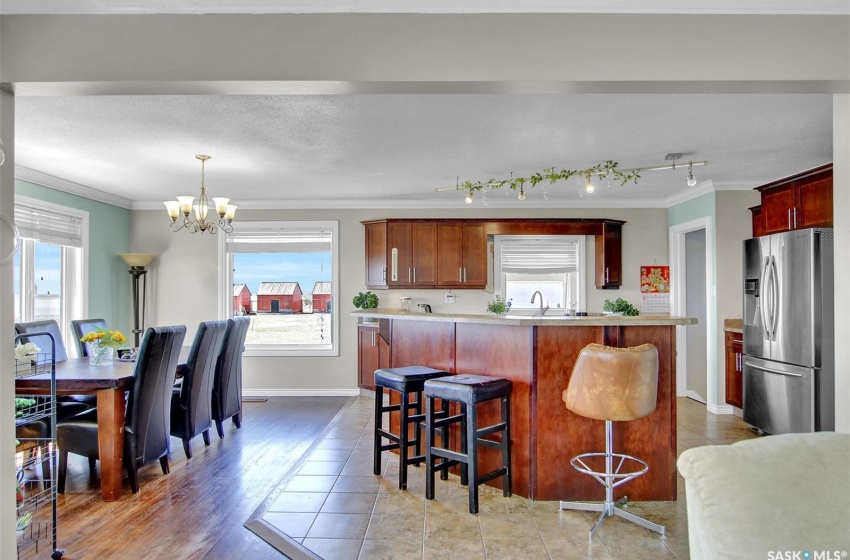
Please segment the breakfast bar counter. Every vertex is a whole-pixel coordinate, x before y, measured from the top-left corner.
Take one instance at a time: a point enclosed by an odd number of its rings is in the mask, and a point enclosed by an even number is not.
[[[615,490],[617,496],[625,494],[636,500],[676,500],[676,424],[675,349],[676,327],[697,323],[693,318],[648,315],[634,317],[612,316],[569,317],[559,316],[508,316],[404,312],[390,309],[371,309],[353,312],[353,316],[374,318],[379,321],[379,334],[390,344],[390,367],[421,365],[452,372],[502,377],[512,380],[511,426],[513,493],[534,500],[603,500],[605,490],[591,477],[577,473],[569,464],[571,457],[586,452],[605,450],[604,422],[581,417],[567,410],[561,398],[562,391],[566,388],[578,353],[590,342],[626,348],[647,343],[657,346],[659,358],[657,408],[650,416],[636,421],[615,423],[614,445],[617,452],[633,455],[646,461],[650,468],[648,473]],[[480,423],[495,424],[498,408],[485,403],[479,407]],[[481,472],[492,470],[500,458],[482,451]]]

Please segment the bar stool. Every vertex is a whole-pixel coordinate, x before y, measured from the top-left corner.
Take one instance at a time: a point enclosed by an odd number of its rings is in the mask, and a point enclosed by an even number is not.
[[[399,489],[405,490],[407,483],[407,465],[412,464],[418,465],[426,458],[422,453],[422,445],[420,435],[420,424],[426,419],[422,408],[423,400],[422,396],[423,386],[426,381],[450,375],[449,372],[421,366],[407,366],[409,367],[378,369],[374,373],[375,390],[374,464],[372,469],[375,475],[381,475],[381,452],[389,450],[399,449],[400,458],[399,465]],[[399,435],[383,429],[383,412],[400,411]],[[384,389],[393,390],[401,394],[401,403],[384,405]],[[409,428],[415,425],[413,439],[409,439]],[[381,437],[391,440],[389,444],[383,445]],[[408,449],[414,446],[414,455],[410,458]],[[412,403],[410,399],[411,394],[416,394],[416,400]],[[448,407],[446,403],[444,415],[448,416]],[[411,408],[415,414],[410,414]]]
[[[665,536],[666,528],[623,510],[619,506],[627,503],[626,495],[615,503],[612,489],[648,472],[649,468],[645,461],[631,456],[613,452],[613,421],[631,421],[649,416],[656,408],[658,369],[658,356],[656,347],[650,344],[629,348],[614,348],[591,343],[581,351],[576,362],[567,389],[561,394],[567,409],[584,417],[605,421],[606,451],[581,454],[571,459],[570,463],[577,471],[592,476],[605,487],[605,503],[560,502],[560,509],[602,512],[589,533],[589,543],[606,517],[618,516]],[[585,460],[598,461],[592,458],[604,458],[604,471],[593,470]],[[624,467],[632,470],[622,473]],[[614,459],[618,461],[615,469]]]
[[[503,475],[503,495],[510,498],[512,489],[510,453],[510,397],[512,386],[511,381],[501,378],[463,374],[428,381],[424,383],[426,403],[426,499],[434,500],[435,482],[435,471],[446,473],[451,466],[461,464],[461,485],[469,484],[469,511],[473,514],[478,513],[478,486]],[[501,399],[501,422],[488,427],[478,429],[476,404],[494,399]],[[502,450],[502,465],[491,472],[478,476],[478,445]],[[437,447],[435,439],[436,430],[441,429],[447,434],[450,424],[461,422],[461,452],[449,450],[447,442],[443,440],[443,447]],[[441,399],[444,404],[451,401],[461,403],[460,415],[437,417],[434,406],[436,398]],[[489,440],[485,437],[502,431],[500,441]]]

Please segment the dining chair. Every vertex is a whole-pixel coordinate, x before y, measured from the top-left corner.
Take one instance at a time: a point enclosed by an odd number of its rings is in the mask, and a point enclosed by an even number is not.
[[[223,421],[230,417],[236,428],[241,428],[242,376],[242,357],[245,341],[250,323],[250,317],[236,317],[228,320],[220,355],[217,362],[214,378],[212,397],[212,418],[215,422],[217,431],[220,438],[224,437]]]
[[[148,328],[143,335],[134,371],[134,382],[130,389],[126,407],[123,454],[123,463],[128,472],[129,483],[133,494],[139,491],[138,469],[159,458],[163,474],[168,474],[170,470],[167,456],[170,430],[170,398],[180,351],[186,332],[186,326],[175,326]],[[96,412],[89,411],[57,424],[57,442],[59,459],[57,489],[59,493],[64,493],[68,454],[72,453],[98,459],[98,433]]]
[[[213,375],[227,325],[226,321],[200,322],[186,362],[178,367],[177,375],[182,377],[182,383],[172,389],[171,404],[171,421],[170,434],[181,439],[187,459],[192,459],[191,441],[195,436],[202,434],[205,445],[210,445],[209,431],[212,426],[211,407]]]
[[[53,341],[46,335],[27,336],[21,341],[33,343],[44,352],[48,352],[51,347],[54,351],[54,363],[66,362],[68,358],[58,323],[54,320],[43,320],[34,322],[20,323],[15,323],[15,334],[20,335],[28,335],[32,333],[48,333],[53,336]],[[97,398],[93,395],[60,395],[56,397],[57,418],[61,420],[93,408]]]
[[[85,335],[96,330],[98,328],[107,329],[107,322],[103,319],[82,319],[69,321],[71,326],[79,357],[88,357],[88,344],[81,341],[80,339]]]

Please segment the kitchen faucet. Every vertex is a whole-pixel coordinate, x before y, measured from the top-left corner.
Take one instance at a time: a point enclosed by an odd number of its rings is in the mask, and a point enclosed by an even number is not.
[[[535,301],[536,296],[540,295],[540,306],[539,315],[542,317],[549,308],[548,304],[545,308],[542,294],[540,291],[535,291],[532,296],[531,301],[532,305]]]

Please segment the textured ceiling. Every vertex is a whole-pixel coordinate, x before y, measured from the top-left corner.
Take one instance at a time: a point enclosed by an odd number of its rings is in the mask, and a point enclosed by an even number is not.
[[[612,158],[623,168],[664,165],[667,152],[684,152],[684,160],[710,160],[707,166],[694,169],[699,181],[711,180],[716,187],[754,186],[832,160],[832,95],[370,95],[18,97],[16,104],[16,161],[17,165],[132,200],[135,207],[147,207],[180,194],[196,195],[200,180],[200,165],[193,155],[203,153],[213,156],[207,164],[207,186],[212,196],[228,196],[244,207],[277,204],[287,206],[325,201],[387,204],[392,201],[434,203],[458,201],[463,195],[434,191],[460,181],[527,175],[547,167],[583,169]],[[638,184],[602,186],[591,197],[600,201],[661,201],[685,192],[685,170],[644,172]],[[529,191],[527,202],[586,203],[577,180]],[[502,191],[488,195],[490,202],[508,203]]]

